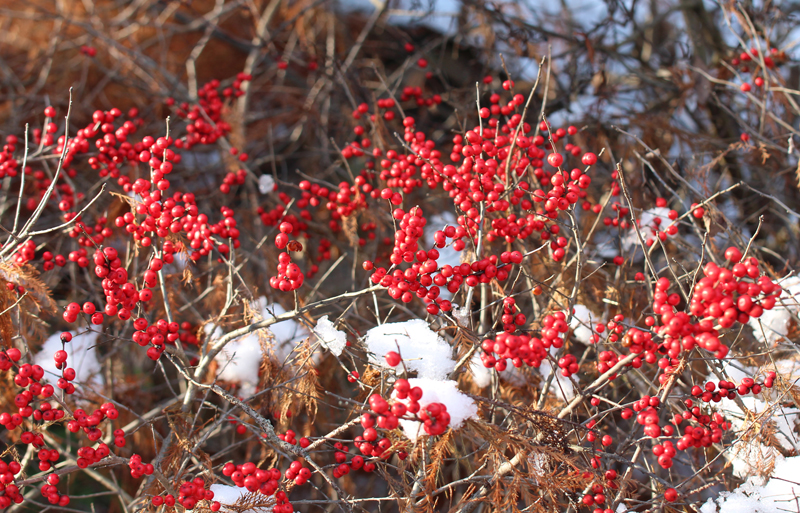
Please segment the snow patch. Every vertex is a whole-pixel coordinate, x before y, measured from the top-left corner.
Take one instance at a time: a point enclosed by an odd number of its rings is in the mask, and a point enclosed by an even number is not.
[[[771,310],[765,310],[759,319],[751,318],[749,323],[756,338],[771,345],[782,341],[788,332],[790,322],[800,311],[800,278],[793,276],[779,282],[783,290],[779,300]]]
[[[65,344],[61,341],[61,332],[51,335],[45,342],[38,353],[33,357],[34,363],[40,365],[46,372],[61,376],[61,371],[56,368],[54,358],[55,353],[63,348],[68,354],[67,366],[73,368],[76,372],[76,381],[83,383],[101,383],[100,373],[101,366],[97,359],[94,347],[97,343],[99,332],[89,331],[79,334],[75,331],[69,331],[73,336],[72,341]]]
[[[258,189],[261,194],[267,194],[275,190],[275,186],[276,184],[273,178],[270,174],[264,174],[259,177],[258,182]]]
[[[218,379],[238,384],[240,388],[240,396],[247,397],[254,393],[258,382],[258,374],[262,360],[261,344],[259,339],[258,331],[233,340],[214,358],[221,370],[218,375]],[[266,329],[273,334],[272,351],[277,362],[283,363],[299,343],[309,335],[308,330],[298,322],[290,319],[275,324]],[[259,316],[263,319],[270,319],[286,313],[285,309],[278,304],[268,304],[265,296],[251,303],[251,309],[256,315],[255,322]],[[216,339],[222,336],[223,332],[221,328],[212,324],[208,324],[204,328],[207,336]]]
[[[473,378],[473,382],[478,386],[482,388],[489,386],[491,383],[491,377],[492,369],[486,368],[483,363],[479,355],[475,354],[471,359],[469,367]],[[521,386],[527,381],[521,370],[510,364],[505,370],[497,373],[500,380],[515,386]]]
[[[258,382],[258,375],[262,360],[262,354],[258,334],[250,334],[232,341],[226,345],[222,352],[216,356],[216,360],[221,369],[217,376],[217,379],[233,383],[238,383],[240,387],[240,396],[247,397],[253,395]],[[215,331],[215,335],[222,334],[218,327]]]
[[[538,370],[542,376],[542,380],[539,387],[543,389],[550,375],[554,373],[554,377],[549,389],[549,393],[554,395],[568,402],[575,398],[575,393],[574,387],[571,380],[561,374],[560,369],[553,370],[552,365],[549,360],[544,360]]]
[[[800,456],[785,458],[778,456],[771,477],[766,480],[757,476],[752,477],[732,492],[721,492],[716,500],[710,498],[700,509],[701,513],[783,513],[787,511],[787,507],[794,504],[800,487],[797,482],[797,477],[800,473]]]
[[[419,387],[424,391],[419,403],[421,409],[434,402],[444,404],[450,417],[449,428],[458,429],[467,419],[477,418],[478,408],[472,399],[458,390],[458,384],[454,381],[444,381],[422,378],[413,378],[408,380],[411,387]],[[421,422],[410,420],[400,420],[399,424],[408,438],[412,441],[416,441],[418,437],[425,434]],[[407,404],[409,400],[401,400]]]
[[[767,422],[774,422],[776,429],[774,436],[785,450],[795,450],[800,449],[800,435],[795,434],[795,427],[800,416],[800,410],[793,408],[784,408],[769,405],[760,398],[744,396],[741,399],[746,407],[756,416],[753,420],[747,421],[743,413],[736,404],[731,401],[724,401],[720,409],[736,432],[751,428],[753,423],[760,424]],[[734,476],[742,478],[758,473],[759,466],[762,462],[780,458],[781,454],[778,449],[758,443],[751,442],[738,444],[725,454],[732,464]]]
[[[458,325],[465,328],[469,327],[471,309],[466,306],[460,307],[457,305],[452,305],[452,314],[456,321]]]
[[[601,321],[601,317],[593,313],[584,305],[577,304],[573,308],[573,313],[570,319],[569,327],[573,330],[573,335],[576,340],[585,344],[591,344],[595,328]]]
[[[320,343],[337,356],[341,355],[346,345],[346,333],[336,329],[331,321],[329,320],[327,314],[318,320],[316,326],[313,330]]]
[[[370,362],[374,365],[388,368],[384,356],[391,351],[399,352],[407,369],[418,373],[418,377],[436,380],[444,380],[455,367],[455,362],[452,358],[452,349],[443,338],[429,328],[429,324],[420,318],[403,322],[382,324],[369,330],[366,335],[365,342],[370,353]]]

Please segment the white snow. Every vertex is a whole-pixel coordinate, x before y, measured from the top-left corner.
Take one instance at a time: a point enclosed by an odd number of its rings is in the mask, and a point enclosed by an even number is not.
[[[774,436],[776,440],[784,449],[791,450],[800,449],[800,436],[795,433],[794,429],[800,415],[800,410],[793,408],[789,408],[770,405],[760,398],[752,396],[742,396],[742,400],[747,409],[755,415],[752,419],[746,419],[744,414],[734,402],[725,400],[720,405],[720,410],[732,424],[734,432],[740,433],[749,429],[759,429],[765,424],[772,421],[776,429]],[[754,442],[740,442],[724,454],[731,462],[735,476],[743,478],[757,473],[759,464],[780,457],[778,449]]]
[[[247,397],[253,395],[258,382],[258,375],[262,360],[262,355],[258,334],[251,334],[234,340],[226,345],[223,351],[215,358],[221,370],[216,377],[220,380],[239,384],[241,397]]]
[[[780,391],[776,388],[762,388],[762,393],[757,396],[750,395],[741,397],[742,402],[750,413],[746,416],[735,402],[724,399],[718,406],[719,410],[732,425],[732,432],[742,434],[747,431],[760,430],[769,425],[775,440],[786,450],[800,450],[800,435],[795,434],[795,427],[800,417],[800,409],[781,407],[778,403]],[[736,477],[745,478],[759,473],[763,468],[763,464],[781,456],[780,449],[753,440],[746,442],[739,442],[724,452],[725,458],[730,462]],[[763,376],[768,368],[760,371],[755,367],[737,365],[735,359],[731,359],[724,367],[725,378],[739,384],[743,378]],[[790,360],[781,360],[777,366],[777,371],[791,374],[795,369]],[[715,377],[707,376],[706,380],[715,381]]]
[[[756,338],[771,345],[782,341],[788,332],[790,322],[800,311],[800,278],[793,276],[779,282],[783,290],[779,299],[772,310],[765,310],[759,319],[751,318],[749,323]]]
[[[408,370],[417,372],[418,377],[439,380],[444,380],[455,367],[455,362],[452,357],[452,349],[443,338],[430,329],[429,325],[423,319],[414,319],[408,321],[382,324],[369,330],[366,335],[365,342],[370,353],[370,361],[373,365],[387,367],[384,356],[391,351],[398,352],[403,360],[400,365],[404,364]]]
[[[54,358],[55,353],[63,348],[68,354],[67,366],[73,368],[76,372],[76,381],[84,383],[89,382],[99,383],[101,366],[97,359],[94,347],[97,343],[99,333],[92,331],[88,331],[79,335],[76,331],[71,331],[73,337],[71,343],[61,344],[61,332],[51,335],[45,342],[38,353],[33,358],[34,364],[40,365],[46,372],[61,376],[61,371],[56,368]]]
[[[482,388],[489,386],[491,382],[491,370],[484,366],[477,352],[472,358],[470,362],[470,370],[472,374],[473,382],[478,386]]]
[[[560,369],[556,369],[555,374],[549,389],[549,393],[567,402],[571,401],[575,396],[575,391],[571,380],[567,377],[563,376]],[[542,376],[542,380],[540,384],[540,388],[544,388],[548,378],[553,371],[553,367],[549,360],[543,360],[539,370]]]
[[[734,401],[725,400],[720,403],[719,410],[732,425],[732,432],[743,433],[748,430],[760,430],[768,423],[773,425],[775,429],[773,434],[777,442],[786,450],[800,450],[800,435],[795,434],[795,427],[800,417],[800,410],[793,408],[787,408],[765,401],[764,395],[754,396],[749,395],[741,398],[744,405],[752,414],[748,418]],[[725,452],[725,458],[730,461],[735,477],[744,478],[758,473],[764,462],[781,457],[780,450],[755,441],[738,443]],[[745,377],[758,376],[758,371],[752,367],[740,369],[728,364],[725,370],[729,378],[738,383]]]
[[[670,209],[663,207],[657,207],[642,211],[639,217],[639,230],[644,240],[655,237],[654,231],[663,231],[673,222],[668,216]],[[621,240],[623,252],[628,252],[635,246],[639,246],[639,240],[635,228],[631,227]],[[661,224],[656,224],[657,220]]]
[[[341,355],[346,345],[346,333],[336,329],[331,321],[329,320],[327,314],[318,320],[316,326],[313,330],[320,343],[337,356]]]
[[[457,305],[452,305],[452,314],[456,321],[458,325],[465,328],[469,327],[471,309],[466,306],[460,307]]]
[[[246,397],[253,394],[258,383],[258,374],[262,360],[261,345],[257,331],[234,340],[227,344],[215,359],[221,370],[218,375],[218,379],[239,384],[241,397]],[[295,320],[286,320],[273,325],[267,330],[273,334],[272,352],[277,363],[283,363],[291,353],[296,345],[308,336],[308,330]],[[251,305],[252,311],[256,314],[253,320],[268,319],[284,314],[286,310],[278,304],[268,304],[265,297],[261,297]],[[206,324],[205,329],[207,336],[218,338],[223,334],[222,329],[212,324]]]
[[[489,386],[491,383],[491,377],[492,369],[486,368],[481,361],[480,356],[476,353],[471,359],[469,367],[473,378],[473,382],[478,386],[482,388]],[[508,365],[502,372],[498,372],[499,379],[514,386],[522,386],[526,381],[524,374],[517,368],[512,365]]]
[[[573,313],[570,319],[569,325],[573,332],[575,339],[585,344],[591,344],[595,328],[601,320],[600,316],[591,312],[585,305],[577,304],[573,308]]]
[[[273,178],[270,174],[264,174],[259,177],[258,182],[258,186],[260,194],[266,194],[271,192],[275,190],[275,186],[276,184]]]
[[[274,336],[273,346],[272,349],[278,362],[283,363],[292,352],[297,345],[309,336],[309,332],[305,326],[294,320],[287,320],[272,325],[268,329]],[[261,315],[265,320],[285,314],[286,310],[278,303],[268,304],[266,298],[262,296],[254,305],[253,311],[259,311]]]
[[[444,404],[450,417],[450,427],[456,429],[460,427],[464,421],[470,418],[477,418],[477,407],[472,399],[458,390],[457,382],[448,380],[444,381],[421,378],[413,378],[408,380],[411,387],[419,387],[424,391],[419,403],[422,410],[430,403],[436,402]],[[413,441],[425,433],[421,422],[410,420],[400,420],[400,426],[408,438]],[[408,405],[408,399],[402,401]]]
[[[452,348],[447,342],[429,327],[428,323],[420,319],[413,319],[408,321],[383,324],[369,330],[364,340],[369,352],[370,364],[387,368],[385,355],[391,351],[399,352],[403,360],[399,365],[405,365],[408,370],[416,372],[419,377],[408,379],[410,387],[420,387],[424,392],[419,404],[423,408],[432,402],[444,403],[450,416],[450,427],[457,428],[467,419],[477,417],[477,407],[472,399],[458,390],[458,382],[446,379],[456,366],[452,356]],[[424,431],[421,423],[413,420],[400,420],[400,426],[411,441],[415,441]],[[409,399],[401,400],[408,405]]]
[[[757,476],[751,477],[744,483],[732,492],[721,492],[717,500],[709,499],[700,509],[701,513],[782,513],[795,510],[797,497],[800,492],[800,483],[797,478],[800,474],[800,456],[785,458],[778,456],[771,476],[767,481]]]

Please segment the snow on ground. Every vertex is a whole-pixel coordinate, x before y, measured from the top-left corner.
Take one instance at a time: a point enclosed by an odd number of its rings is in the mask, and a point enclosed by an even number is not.
[[[444,380],[455,367],[455,362],[452,358],[452,349],[448,343],[430,328],[427,322],[421,319],[414,319],[403,322],[382,324],[371,329],[367,332],[365,342],[370,353],[370,362],[374,365],[386,367],[385,355],[391,351],[398,352],[408,370],[417,372],[418,377],[439,380]]]
[[[101,366],[97,359],[94,347],[97,343],[99,334],[95,332],[85,332],[79,335],[76,331],[71,331],[73,337],[71,342],[62,345],[61,332],[51,335],[45,342],[38,353],[33,358],[34,364],[38,364],[48,373],[61,376],[61,371],[56,368],[54,358],[55,353],[63,348],[68,354],[67,366],[73,368],[76,372],[76,381],[83,383],[91,382],[100,383],[100,374]]]
[[[241,397],[246,397],[254,393],[258,382],[258,374],[262,360],[261,344],[259,340],[258,331],[239,338],[227,344],[215,359],[220,369],[217,379],[239,384]],[[295,347],[309,335],[308,330],[295,320],[286,320],[273,325],[267,330],[274,335],[272,351],[277,362],[284,363]],[[268,304],[264,296],[253,303],[252,310],[263,319],[269,319],[283,314],[287,311],[278,304]],[[212,324],[205,325],[206,335],[215,338],[222,336],[222,329]]]
[[[756,476],[751,477],[744,483],[732,492],[721,492],[717,500],[709,499],[700,509],[700,513],[784,513],[788,511],[796,511],[796,503],[800,487],[798,479],[800,475],[800,456],[785,458],[780,456],[776,459],[774,469],[770,478],[766,479]]]
[[[767,422],[774,423],[776,430],[774,434],[775,440],[786,450],[800,449],[800,436],[795,433],[795,427],[800,415],[800,410],[796,409],[769,405],[759,397],[745,396],[740,399],[755,418],[746,419],[745,415],[733,401],[723,401],[719,409],[732,424],[734,432],[741,433],[749,429],[759,429]],[[780,456],[778,449],[754,442],[740,442],[725,453],[726,458],[731,462],[735,476],[742,478],[757,473],[761,464],[765,461],[769,461]]]
[[[464,421],[470,418],[477,418],[477,407],[472,399],[458,390],[457,382],[448,380],[444,381],[424,378],[413,378],[408,380],[411,387],[419,387],[424,391],[419,403],[422,410],[429,404],[435,402],[444,404],[450,417],[450,427],[456,429],[460,427]],[[409,420],[400,420],[400,426],[406,435],[412,442],[425,433],[421,422]],[[409,400],[401,400],[407,404]]]

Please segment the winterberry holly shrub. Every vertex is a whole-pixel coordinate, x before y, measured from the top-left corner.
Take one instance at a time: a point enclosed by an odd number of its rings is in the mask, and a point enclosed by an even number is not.
[[[414,25],[399,28],[383,10],[366,19],[317,3],[221,1],[205,6],[172,2],[74,7],[54,18],[73,27],[50,43],[49,63],[34,74],[12,50],[5,80],[0,181],[0,375],[6,384],[0,395],[0,509],[12,511],[215,511],[287,513],[325,509],[470,512],[476,509],[609,512],[773,507],[782,502],[797,459],[798,357],[797,198],[794,99],[784,21],[766,29],[775,12],[721,7],[719,27],[739,42],[705,63],[658,48],[652,62],[636,52],[638,71],[622,79],[611,65],[586,77],[596,53],[618,60],[605,31],[629,26],[611,13],[577,44],[557,20],[464,4],[463,22],[488,31],[467,44]],[[677,96],[649,120],[640,106],[661,87]],[[518,38],[543,32],[562,34],[558,42],[521,48]],[[47,16],[13,6],[14,32]]]

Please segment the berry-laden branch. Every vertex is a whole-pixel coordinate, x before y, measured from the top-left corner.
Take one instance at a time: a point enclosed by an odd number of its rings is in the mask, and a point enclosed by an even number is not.
[[[762,473],[761,510],[795,499],[782,484],[797,463],[793,421],[800,419],[800,398],[791,393],[800,308],[797,252],[794,120],[800,114],[789,81],[791,19],[777,5],[722,13],[740,48],[725,50],[722,39],[701,72],[683,60],[685,40],[672,37],[657,12],[635,32],[614,13],[523,20],[518,7],[465,5],[458,23],[480,18],[491,37],[454,40],[420,25],[397,26],[387,4],[363,17],[332,10],[326,2],[258,5],[219,0],[209,10],[168,1],[142,9],[129,6],[27,14],[8,7],[10,41],[48,33],[41,67],[35,54],[3,56],[2,96],[12,99],[0,114],[4,244],[0,251],[0,439],[0,510],[50,509],[65,511],[97,510],[292,513],[300,504],[343,509],[442,509],[468,513],[490,501],[492,509],[592,512],[724,506],[757,485],[737,486],[751,475]],[[778,20],[772,33],[760,33],[759,19]],[[575,20],[568,37],[557,28],[563,19]],[[663,34],[657,49],[639,34]],[[622,44],[613,43],[620,30],[634,34]],[[545,55],[532,73],[528,55]],[[695,38],[694,54],[708,55]],[[115,36],[104,27],[126,27]]]

